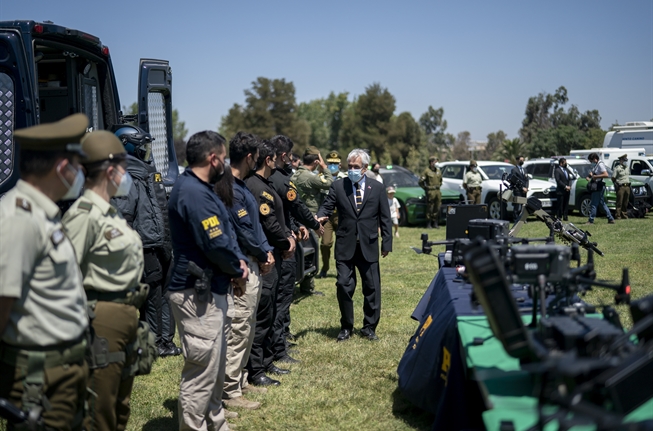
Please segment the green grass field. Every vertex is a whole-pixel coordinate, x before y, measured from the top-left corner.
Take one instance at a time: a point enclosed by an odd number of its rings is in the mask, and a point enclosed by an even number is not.
[[[344,343],[336,343],[335,338],[339,330],[339,314],[336,297],[333,264],[328,278],[316,281],[316,289],[325,292],[325,297],[302,297],[295,300],[291,309],[293,333],[297,334],[300,364],[291,366],[292,374],[280,378],[282,385],[269,390],[267,394],[248,397],[262,403],[262,408],[254,411],[240,411],[240,417],[230,421],[240,430],[401,430],[430,429],[430,417],[414,408],[401,397],[397,389],[397,366],[410,339],[418,325],[409,317],[437,270],[437,260],[430,256],[418,255],[408,247],[421,245],[420,238],[423,228],[400,228],[400,238],[395,240],[393,253],[381,262],[382,308],[380,324],[376,331],[381,341],[371,342],[356,336]],[[619,282],[623,266],[629,267],[634,299],[653,292],[653,220],[647,219],[621,221],[614,225],[608,225],[604,217],[588,228],[606,256],[596,258],[596,268],[599,279]],[[158,360],[151,375],[136,378],[132,401],[132,413],[128,430],[166,431],[177,429],[177,395],[182,359],[177,357]],[[522,230],[521,236],[545,236],[548,232],[543,224],[532,219]],[[593,304],[609,303],[613,295],[610,291],[596,290],[587,295],[586,300]],[[358,290],[355,295],[356,331],[360,328],[362,320],[362,295]],[[445,239],[445,228],[427,231],[431,240]],[[630,324],[626,306],[618,306],[623,322]],[[586,219],[571,217],[572,222],[582,223]]]

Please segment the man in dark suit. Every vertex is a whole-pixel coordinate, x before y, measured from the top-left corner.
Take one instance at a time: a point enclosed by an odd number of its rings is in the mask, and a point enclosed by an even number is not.
[[[557,205],[557,209],[556,214],[559,219],[563,218],[564,222],[568,220],[568,204],[570,196],[571,183],[575,178],[569,171],[567,167],[567,163],[565,158],[560,158],[558,161],[558,166],[554,168],[554,176],[556,183]]]
[[[512,174],[516,175],[521,181],[523,185],[523,188],[514,190],[513,192],[514,196],[521,197],[526,197],[527,195],[529,184],[529,180],[528,176],[523,168],[524,160],[524,156],[518,156],[516,166],[512,170]],[[515,221],[519,219],[522,209],[522,204],[514,204],[514,208],[513,213]]]
[[[363,150],[356,149],[348,155],[348,177],[333,183],[325,200],[317,213],[318,218],[322,223],[337,210],[339,218],[338,228],[336,234],[335,256],[337,273],[337,295],[341,316],[341,329],[336,341],[344,341],[350,338],[354,323],[353,296],[356,286],[356,278],[355,269],[357,268],[361,277],[364,300],[364,323],[360,335],[370,340],[378,340],[375,331],[380,318],[381,296],[379,261],[379,227],[382,236],[381,255],[385,258],[392,249],[392,224],[388,202],[383,184],[366,177],[365,173],[371,157]]]

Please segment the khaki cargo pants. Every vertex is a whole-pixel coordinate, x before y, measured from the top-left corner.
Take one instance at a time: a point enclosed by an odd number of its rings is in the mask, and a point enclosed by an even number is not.
[[[231,321],[231,327],[226,336],[227,342],[226,364],[223,399],[232,399],[242,396],[242,388],[247,386],[247,372],[245,368],[251,350],[255,332],[257,307],[261,294],[261,281],[258,264],[253,256],[248,256],[249,262],[249,276],[246,283],[246,292],[240,297],[234,296],[234,315]]]
[[[194,289],[187,289],[180,291],[168,292],[169,301],[178,329],[183,355],[185,360],[181,375],[180,390],[178,405],[179,415],[179,431],[193,431],[225,431],[229,429],[222,405],[222,394],[225,375],[226,349],[225,326],[231,324],[231,319],[228,315],[228,295],[211,294],[209,303],[198,303]]]
[[[477,188],[468,188],[467,191],[467,198],[469,202],[467,203],[472,204],[481,204],[481,191],[482,191],[480,187],[475,187]]]
[[[320,251],[322,262],[322,266],[320,270],[326,273],[329,269],[330,265],[331,250],[333,246],[335,237],[335,232],[337,229],[338,223],[338,219],[337,215],[332,215],[327,221],[324,225],[324,231],[323,235],[321,239]]]

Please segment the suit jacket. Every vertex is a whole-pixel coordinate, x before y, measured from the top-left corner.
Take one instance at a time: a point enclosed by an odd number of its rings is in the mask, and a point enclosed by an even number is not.
[[[362,204],[359,212],[356,211],[355,197],[351,180],[344,178],[333,183],[326,198],[317,213],[317,217],[331,216],[336,209],[339,216],[336,236],[336,242],[334,255],[335,259],[344,261],[352,259],[356,250],[357,238],[360,243],[362,253],[366,261],[375,262],[379,260],[378,232],[380,227],[382,239],[382,251],[392,251],[392,224],[386,191],[384,185],[370,178],[366,178]]]
[[[519,166],[514,166],[512,170],[512,173],[520,178],[524,185],[528,190],[529,186],[529,179],[525,169],[523,169],[524,173],[523,176],[520,171]]]
[[[575,176],[570,172],[568,168],[563,168],[559,165],[555,167],[554,173],[554,177],[556,182],[556,186],[557,192],[561,193],[565,191],[565,187],[570,186]],[[563,169],[567,169],[567,176],[565,176]]]

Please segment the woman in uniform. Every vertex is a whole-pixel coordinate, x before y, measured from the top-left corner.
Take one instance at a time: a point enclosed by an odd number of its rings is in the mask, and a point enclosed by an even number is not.
[[[83,277],[83,282],[89,305],[95,316],[91,323],[94,332],[92,372],[89,382],[88,414],[85,420],[85,429],[106,431],[125,430],[130,413],[129,401],[134,377],[131,371],[134,360],[130,347],[136,341],[138,325],[138,308],[147,293],[139,284],[144,268],[142,245],[139,235],[129,227],[125,220],[109,202],[111,197],[128,194],[132,181],[126,170],[126,155],[124,147],[115,135],[107,131],[96,131],[88,134],[82,141],[82,149],[89,157],[82,163],[87,173],[84,193],[72,206],[62,219],[68,236],[73,244]]]

